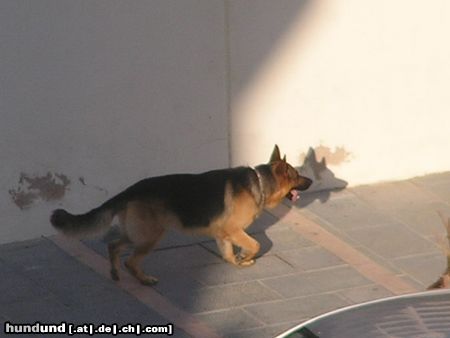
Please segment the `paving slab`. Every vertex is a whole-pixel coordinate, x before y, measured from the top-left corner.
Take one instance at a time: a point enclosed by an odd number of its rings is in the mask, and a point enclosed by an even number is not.
[[[182,294],[172,295],[168,295],[171,300],[183,309],[192,313],[197,313],[234,308],[250,304],[265,302],[282,298],[279,294],[258,281],[251,281],[239,283],[231,284],[220,286],[209,287],[193,290]]]
[[[245,309],[258,319],[268,324],[273,324],[287,322],[291,322],[297,319],[302,319],[323,313],[330,310],[349,305],[349,303],[337,295],[333,294],[321,294],[323,295],[318,295],[287,299],[266,303],[248,306]]]
[[[342,230],[346,230],[358,228],[363,228],[385,224],[391,221],[389,216],[382,212],[377,210],[353,193],[336,192],[330,196],[326,203],[323,203],[317,200],[306,206],[307,209],[320,216],[320,218],[329,222],[329,223]]]
[[[244,331],[257,328],[260,328],[264,326],[264,323],[257,319],[252,315],[248,312],[241,308],[236,309],[228,309],[220,311],[209,312],[197,315],[197,318],[213,327],[215,327],[218,332],[227,335],[231,332]]]
[[[427,203],[435,201],[439,201],[439,198],[434,194],[422,188],[410,181],[402,181],[398,182],[391,182],[357,187],[350,190],[368,204],[380,210],[385,210],[413,208],[420,207]]]
[[[403,272],[402,271],[397,265],[396,267],[394,260],[387,258],[384,257],[378,253],[372,250],[372,249],[362,245],[362,244],[358,243],[357,245],[353,246],[356,249],[367,257],[372,261],[378,265],[381,266],[391,272],[395,274],[399,274]]]
[[[356,229],[346,232],[349,236],[360,244],[370,249],[381,256],[390,259],[405,256],[416,253],[431,253],[436,251],[435,245],[426,239],[413,232],[409,228],[402,224],[398,223],[393,223],[365,229]]]
[[[356,287],[349,289],[342,290],[337,293],[340,297],[352,304],[362,303],[368,301],[386,297],[393,296],[393,293],[381,286],[374,284],[370,284],[372,285],[368,285],[360,287]]]
[[[324,248],[317,246],[309,246],[311,247],[300,248],[288,250],[284,250],[278,253],[277,255],[297,270],[305,271],[314,270],[336,266],[341,266],[346,264],[343,260],[336,256],[332,254]]]
[[[354,269],[348,266],[340,266],[326,269],[312,271],[307,273],[305,272],[263,280],[263,283],[286,298],[304,296],[324,293],[365,285],[371,284],[370,281],[365,278]]]
[[[264,231],[251,234],[251,236],[257,240],[260,243],[261,247],[260,251],[257,256],[258,257],[268,254],[273,254],[285,250],[293,249],[301,247],[306,247],[314,245],[313,243],[297,233],[291,227],[276,224],[272,227]],[[215,241],[209,241],[201,243],[202,246],[213,252],[218,256],[221,256]]]
[[[270,251],[272,253],[280,252],[286,250],[293,249],[301,247],[308,247],[313,245],[313,243],[297,233],[290,227],[279,227],[277,225],[272,228],[266,231],[266,235],[270,240],[272,242],[273,246]],[[254,237],[258,240],[262,239],[260,238],[257,233]]]
[[[275,255],[267,255],[258,259],[256,264],[248,267],[238,268],[229,264],[216,264],[194,269],[191,274],[202,283],[209,286],[229,284],[233,284],[238,282],[242,282],[256,280],[261,280],[268,277],[288,275],[293,273],[297,270],[292,265]]]
[[[450,205],[442,201],[434,202],[427,203],[420,207],[412,209],[397,209],[392,211],[392,217],[408,227],[412,230],[426,237],[434,236],[436,238],[446,236],[446,231],[439,213],[450,216]]]
[[[425,291],[429,285],[428,283],[427,285],[421,282],[420,281],[419,279],[412,275],[410,275],[406,273],[399,273],[397,276],[407,283],[415,288],[418,292],[423,291]]]
[[[446,266],[447,262],[445,257],[441,254],[427,254],[423,255],[414,255],[397,259],[395,260],[395,264],[400,267],[403,271],[409,275],[414,276],[415,279],[419,281],[424,285],[428,286],[435,282],[440,275],[446,270]]]

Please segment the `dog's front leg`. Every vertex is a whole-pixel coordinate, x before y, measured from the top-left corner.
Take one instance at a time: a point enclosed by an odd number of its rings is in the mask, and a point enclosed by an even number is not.
[[[243,267],[253,265],[255,262],[254,258],[260,249],[260,245],[257,241],[242,230],[234,233],[230,236],[230,239],[233,244],[241,248],[241,252],[240,253],[237,261],[238,265],[243,266]]]
[[[220,251],[224,260],[234,265],[245,267],[252,265],[255,263],[254,257],[258,252],[260,248],[260,244],[254,239],[248,235],[243,231],[239,231],[229,236],[229,239],[216,239],[217,244]],[[233,244],[241,248],[240,255],[236,256],[233,251]]]
[[[234,265],[238,265],[238,263],[234,254],[233,249],[232,243],[228,240],[226,239],[216,238],[216,242],[220,252],[224,260]]]

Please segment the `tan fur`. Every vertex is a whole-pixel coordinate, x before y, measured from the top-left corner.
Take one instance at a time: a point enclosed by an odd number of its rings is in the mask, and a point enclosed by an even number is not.
[[[108,248],[111,264],[111,275],[114,280],[119,280],[120,251],[128,244],[133,244],[135,249],[131,256],[126,260],[125,265],[130,273],[134,276],[144,285],[154,285],[158,280],[154,277],[145,275],[141,269],[140,264],[145,255],[152,250],[164,233],[167,228],[173,227],[191,234],[207,235],[215,239],[224,260],[236,266],[248,266],[254,263],[254,259],[260,248],[260,244],[246,233],[245,229],[252,224],[264,206],[270,208],[280,203],[297,182],[293,182],[287,175],[288,166],[285,160],[280,159],[278,146],[271,157],[273,176],[276,180],[276,190],[264,198],[265,202],[263,206],[259,205],[260,201],[255,196],[261,193],[261,187],[256,186],[238,193],[233,191],[231,183],[226,184],[224,196],[224,212],[211,221],[210,226],[188,230],[184,229],[178,217],[167,209],[160,203],[149,201],[136,201],[128,202],[125,209],[117,214],[121,227],[122,237],[114,242],[110,243]],[[233,250],[233,245],[241,248],[240,253],[236,255]]]
[[[119,259],[121,250],[128,244],[132,243],[135,248],[133,253],[124,264],[130,273],[138,279],[142,284],[151,285],[158,281],[155,277],[145,275],[139,266],[143,258],[155,246],[167,227],[174,227],[183,230],[177,217],[158,205],[136,201],[128,203],[127,208],[118,215],[123,237],[109,244],[108,248],[111,265],[111,275],[114,280],[119,280]],[[254,220],[259,212],[258,206],[250,193],[244,191],[239,196],[232,198],[232,190],[228,185],[226,189],[225,200],[226,211],[217,219],[213,221],[211,225],[205,229],[201,228],[194,231],[187,231],[191,234],[198,234],[207,235],[216,239],[219,248],[225,260],[235,265],[248,266],[255,262],[251,259],[259,252],[259,243],[248,235],[244,231]],[[236,258],[232,249],[232,244],[242,248],[242,257]]]
[[[266,201],[266,207],[270,209],[276,207],[284,198],[292,187],[290,186],[290,182],[286,179],[277,177],[278,185],[279,189],[273,194],[268,197]]]

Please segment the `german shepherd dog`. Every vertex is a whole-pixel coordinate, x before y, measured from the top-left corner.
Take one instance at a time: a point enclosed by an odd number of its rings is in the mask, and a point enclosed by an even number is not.
[[[210,171],[199,174],[177,174],[143,179],[85,214],[73,215],[62,209],[55,210],[49,219],[54,227],[67,235],[83,236],[90,233],[105,232],[110,228],[113,219],[117,216],[120,226],[121,238],[109,243],[108,248],[111,267],[111,278],[119,281],[120,252],[126,245],[134,245],[134,251],[126,261],[125,266],[143,285],[153,285],[158,281],[155,277],[145,275],[140,267],[140,263],[144,257],[155,245],[168,227],[175,227],[188,233],[206,235],[215,239],[224,260],[234,265],[243,267],[252,265],[260,247],[259,243],[244,231],[260,214],[264,208],[273,208],[286,197],[295,202],[299,197],[299,190],[305,190],[313,183],[310,179],[299,175],[296,169],[286,162],[286,156],[281,160],[279,148],[275,146],[269,162],[255,167],[240,167]],[[240,248],[239,254],[234,254],[233,245]]]

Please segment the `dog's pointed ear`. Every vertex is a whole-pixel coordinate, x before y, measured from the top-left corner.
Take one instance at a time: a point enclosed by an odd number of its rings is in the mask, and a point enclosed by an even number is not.
[[[283,160],[278,161],[273,164],[274,172],[275,172],[277,176],[285,176],[288,171],[288,166],[287,162],[283,159]]]
[[[281,161],[280,151],[278,145],[275,145],[274,149],[270,158],[269,163],[278,162],[276,161]]]
[[[286,155],[285,154],[282,160],[283,162],[287,163]]]

